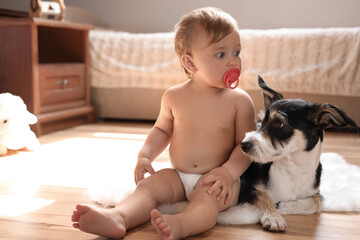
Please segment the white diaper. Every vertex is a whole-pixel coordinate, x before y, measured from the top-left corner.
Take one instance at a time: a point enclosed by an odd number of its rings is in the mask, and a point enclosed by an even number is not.
[[[199,178],[203,176],[202,174],[197,174],[185,173],[178,170],[176,170],[178,173],[183,184],[187,200],[189,200],[189,198],[197,183],[199,179]]]

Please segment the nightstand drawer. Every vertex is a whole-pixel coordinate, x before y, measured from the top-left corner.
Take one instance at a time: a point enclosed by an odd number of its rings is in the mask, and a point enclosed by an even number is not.
[[[86,104],[85,65],[80,63],[73,63],[71,64],[39,64],[39,73],[40,113],[55,111],[82,106]]]

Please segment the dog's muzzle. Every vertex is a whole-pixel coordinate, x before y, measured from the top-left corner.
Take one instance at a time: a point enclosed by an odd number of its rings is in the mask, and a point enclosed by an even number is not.
[[[241,147],[243,151],[243,152],[247,153],[250,152],[253,147],[253,143],[248,141],[243,142],[241,143]]]

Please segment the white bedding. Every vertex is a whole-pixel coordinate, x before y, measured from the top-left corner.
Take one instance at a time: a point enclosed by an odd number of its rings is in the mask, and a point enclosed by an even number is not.
[[[243,69],[239,86],[246,90],[258,90],[256,74],[260,74],[275,90],[283,92],[352,96],[360,96],[360,27],[357,28],[292,29],[252,30],[240,30],[242,46]],[[173,49],[173,41],[174,33],[139,34],[115,31],[107,29],[98,29],[90,31],[90,54],[91,58],[90,77],[92,86],[102,88],[145,88],[164,89],[187,80],[180,66],[179,61]]]

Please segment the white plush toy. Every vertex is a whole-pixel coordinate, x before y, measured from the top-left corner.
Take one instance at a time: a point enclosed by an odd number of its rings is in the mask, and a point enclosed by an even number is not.
[[[0,156],[6,155],[8,150],[18,150],[23,148],[27,148],[29,150],[33,150],[40,145],[40,144],[34,133],[30,130],[29,124],[33,124],[37,122],[37,117],[28,111],[26,106],[22,99],[18,96],[13,95],[9,93],[1,93],[0,96]]]

